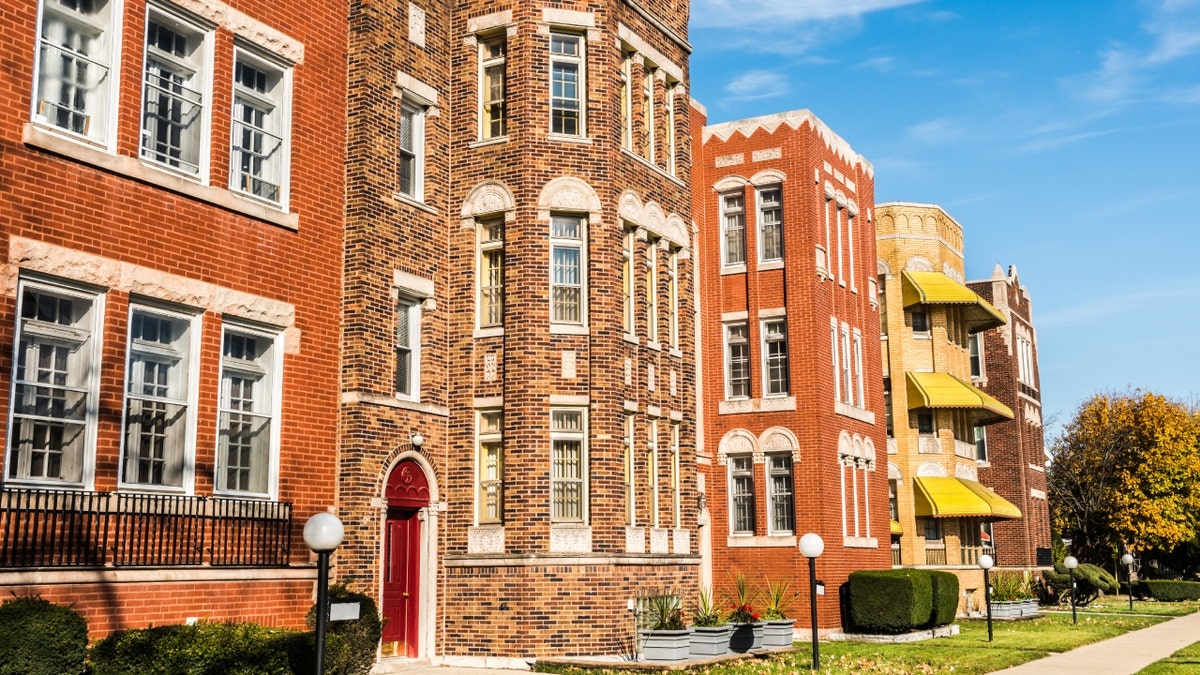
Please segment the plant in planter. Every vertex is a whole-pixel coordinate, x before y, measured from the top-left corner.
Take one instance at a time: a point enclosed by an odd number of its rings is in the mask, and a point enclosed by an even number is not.
[[[734,575],[733,587],[735,591],[728,597],[732,608],[726,619],[733,625],[733,633],[730,639],[730,651],[742,653],[761,648],[765,624],[761,622],[761,616],[754,608],[753,604],[757,598],[757,589],[753,588],[744,574],[739,572]]]
[[[991,597],[993,617],[998,618],[1015,618],[1035,614],[1038,610],[1038,600],[1028,578],[1022,573],[1010,571],[998,571],[991,576],[992,584],[992,593]]]
[[[675,661],[687,659],[689,654],[690,633],[684,623],[680,597],[676,594],[661,593],[644,598],[648,628],[639,632],[643,642],[643,655],[646,660],[657,661]]]
[[[793,630],[795,619],[789,617],[791,604],[799,595],[790,591],[790,580],[786,579],[771,580],[765,577],[760,592],[764,599],[762,617],[765,622],[763,641],[763,647],[772,648],[790,647],[794,640]]]
[[[703,586],[698,592],[695,603],[690,609],[692,624],[689,649],[691,656],[720,656],[728,653],[730,637],[733,629],[722,615],[713,599],[711,589]]]

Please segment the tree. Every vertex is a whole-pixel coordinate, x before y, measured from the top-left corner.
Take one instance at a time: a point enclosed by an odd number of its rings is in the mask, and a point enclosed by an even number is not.
[[[1100,394],[1081,404],[1075,416],[1052,446],[1052,461],[1047,474],[1052,518],[1056,530],[1073,540],[1071,551],[1084,559],[1102,564],[1110,558],[1115,545],[1142,551],[1168,551],[1200,535],[1200,415],[1194,406],[1172,401],[1155,393],[1137,391],[1124,394]]]

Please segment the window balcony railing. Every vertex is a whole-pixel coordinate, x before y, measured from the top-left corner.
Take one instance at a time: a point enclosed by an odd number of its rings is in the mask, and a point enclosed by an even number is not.
[[[976,448],[974,444],[955,440],[954,443],[955,454],[959,457],[970,459],[975,459],[976,455]]]
[[[979,557],[984,554],[990,555],[995,561],[995,552],[992,546],[961,546],[961,557],[960,561],[962,565],[973,566],[977,566]]]
[[[918,438],[918,452],[921,454],[941,454],[940,438],[931,435],[927,436],[923,435]]]
[[[892,565],[897,567],[902,565],[902,560],[901,551],[899,543],[891,543],[891,551]]]
[[[287,565],[291,548],[291,503],[170,495],[7,488],[0,491],[0,568],[138,567],[197,566],[277,567]]]
[[[944,566],[947,564],[946,557],[946,552],[944,544],[938,544],[936,545],[927,543],[925,550],[925,565],[931,565]]]

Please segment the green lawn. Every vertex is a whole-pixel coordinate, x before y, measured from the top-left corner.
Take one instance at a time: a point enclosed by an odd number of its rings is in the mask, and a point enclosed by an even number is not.
[[[1173,602],[1166,602],[1134,600],[1132,614],[1146,614],[1169,617],[1186,615],[1200,610],[1200,602],[1195,601]],[[1126,614],[1131,613],[1129,607],[1128,596],[1107,596],[1102,600],[1098,600],[1083,608],[1077,608],[1077,613],[1111,613]],[[1058,609],[1069,613],[1070,609],[1068,604]]]
[[[1140,671],[1138,675],[1182,675],[1200,672],[1200,641],[1176,652],[1170,657],[1155,663]]]
[[[821,672],[830,675],[849,675],[859,673],[899,674],[906,673],[971,675],[987,673],[1159,623],[1166,618],[1142,616],[1112,616],[1093,611],[1079,613],[1078,626],[1072,626],[1069,610],[1066,614],[1052,613],[1033,620],[994,622],[994,642],[988,643],[986,621],[960,621],[961,635],[915,643],[895,645],[837,642],[821,642]],[[810,643],[797,643],[797,651],[759,659],[745,660],[691,669],[687,672],[709,675],[782,675],[811,670]],[[605,669],[555,668],[542,671],[576,675],[613,675],[626,670]]]

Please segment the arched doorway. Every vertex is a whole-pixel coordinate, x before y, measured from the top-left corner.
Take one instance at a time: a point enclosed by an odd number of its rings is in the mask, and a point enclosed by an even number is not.
[[[387,510],[384,533],[382,596],[381,613],[384,619],[382,640],[385,654],[414,658],[419,656],[421,577],[423,510],[429,506],[431,497],[428,481],[421,465],[415,461],[406,459],[398,464],[389,475],[385,491]]]

